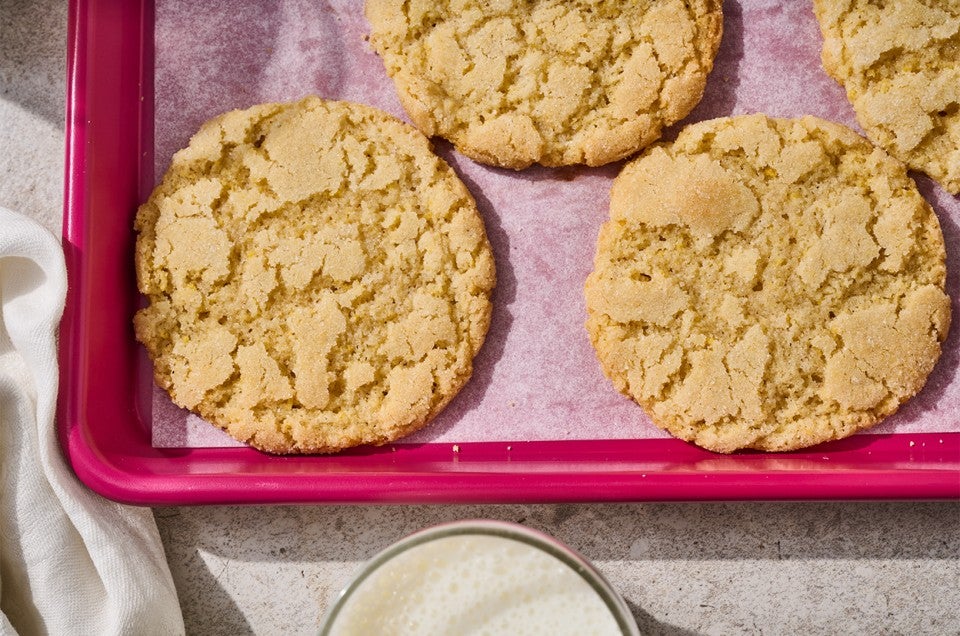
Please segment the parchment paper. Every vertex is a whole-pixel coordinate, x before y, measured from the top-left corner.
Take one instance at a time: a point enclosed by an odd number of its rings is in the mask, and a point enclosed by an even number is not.
[[[434,422],[405,442],[447,442],[645,438],[666,437],[633,402],[617,393],[601,372],[584,328],[583,283],[591,268],[597,230],[607,216],[608,190],[622,163],[599,168],[530,169],[520,172],[488,168],[457,154],[446,142],[436,141],[436,150],[453,166],[476,198],[496,256],[498,277],[492,326],[470,382]],[[263,102],[292,100],[309,94],[370,104],[407,120],[380,61],[366,41],[367,27],[360,0],[282,0],[211,3],[194,0],[158,0],[156,12],[156,174],[159,181],[174,152],[183,147],[203,122],[222,112]],[[686,119],[666,132],[670,140],[684,124],[705,119],[757,111],[785,118],[811,114],[859,128],[841,88],[823,71],[819,60],[821,37],[809,2],[731,1],[724,2],[724,36],[702,103]],[[953,327],[942,357],[923,391],[870,433],[944,432],[960,430],[960,327]],[[153,445],[169,447],[231,446],[237,443],[201,419],[173,405],[164,391],[154,387],[152,398]],[[960,323],[958,272],[960,268],[960,203],[927,178],[914,174],[921,191],[938,213],[948,250],[948,288],[956,323]]]

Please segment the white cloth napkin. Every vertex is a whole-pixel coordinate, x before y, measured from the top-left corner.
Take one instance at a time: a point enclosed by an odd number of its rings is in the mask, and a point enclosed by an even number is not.
[[[64,305],[66,281],[63,253],[57,239],[32,220],[0,207],[0,372],[0,610],[0,634],[160,634],[184,633],[182,616],[155,522],[149,509],[128,507],[105,500],[82,486],[64,460],[53,425],[58,382],[56,330]]]

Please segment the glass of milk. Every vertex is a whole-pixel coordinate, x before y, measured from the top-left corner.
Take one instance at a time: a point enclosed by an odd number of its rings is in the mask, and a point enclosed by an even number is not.
[[[462,521],[432,527],[400,540],[370,560],[339,596],[329,610],[320,632],[322,636],[367,635],[477,635],[564,634],[639,635],[638,628],[625,602],[597,570],[583,558],[553,538],[520,525],[495,521]]]

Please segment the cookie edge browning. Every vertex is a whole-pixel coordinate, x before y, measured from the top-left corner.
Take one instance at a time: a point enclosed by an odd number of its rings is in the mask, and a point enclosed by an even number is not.
[[[790,441],[798,436],[770,434],[747,444],[733,445],[713,444],[698,439],[699,433],[690,424],[679,428],[656,416],[653,406],[656,401],[640,399],[631,394],[624,378],[614,377],[604,360],[600,350],[601,326],[589,302],[585,302],[587,316],[585,327],[601,370],[617,391],[639,405],[652,423],[672,436],[715,453],[728,454],[743,450],[754,450],[766,452],[786,452],[808,448],[819,444],[844,438],[877,425],[894,414],[906,403],[922,391],[943,355],[943,344],[948,338],[952,320],[952,309],[946,291],[946,258],[945,241],[938,215],[928,201],[917,192],[919,199],[932,222],[931,228],[939,238],[939,252],[934,256],[943,273],[936,287],[947,297],[945,325],[936,342],[938,352],[930,371],[918,389],[894,403],[890,409],[879,414],[862,411],[852,412],[843,422],[845,426],[841,433],[826,425],[817,428],[824,434]],[[908,166],[849,127],[811,115],[806,115],[794,119],[761,115],[772,122],[796,122],[809,129],[816,128],[828,131],[846,145],[858,146],[865,151],[881,150],[886,166],[896,172],[896,177],[917,186],[907,173]],[[664,142],[653,145],[625,165],[614,181],[618,180],[627,166],[640,161],[655,148],[669,146],[697,133],[702,129],[711,129],[721,122],[757,116],[756,113],[701,121],[684,128],[674,142]],[[610,222],[609,214],[599,230],[594,257],[594,265],[584,284],[584,297],[589,298],[591,288],[598,284],[597,268],[601,261],[601,247]]]
[[[221,113],[205,121],[191,137],[187,145],[176,153],[163,177],[145,201],[137,208],[134,223],[136,237],[134,252],[137,289],[150,303],[136,311],[132,320],[136,339],[145,347],[150,357],[154,382],[167,393],[174,404],[198,415],[210,424],[222,430],[239,442],[263,452],[278,455],[330,454],[364,445],[379,446],[391,443],[426,426],[457,396],[473,375],[475,358],[483,348],[493,316],[493,297],[497,281],[496,261],[482,215],[470,190],[449,163],[435,153],[431,141],[415,127],[380,109],[364,104],[343,100],[328,100],[312,94],[297,100],[258,104]],[[489,278],[486,282],[481,310],[472,314],[467,333],[472,349],[450,390],[442,395],[440,400],[423,416],[401,425],[389,427],[389,434],[370,439],[359,436],[340,436],[341,443],[329,444],[330,435],[324,435],[322,443],[289,445],[257,441],[256,436],[246,439],[232,431],[240,422],[225,421],[202,400],[193,408],[185,407],[174,397],[172,376],[163,373],[156,361],[160,353],[152,338],[147,337],[144,311],[155,302],[146,282],[153,272],[151,252],[155,241],[155,226],[158,216],[157,206],[153,202],[155,194],[161,190],[168,180],[181,176],[188,163],[177,164],[177,155],[189,154],[195,140],[216,127],[229,116],[256,110],[265,112],[264,120],[285,110],[313,100],[364,110],[375,117],[384,118],[414,134],[422,140],[426,151],[433,157],[444,177],[450,179],[472,209],[481,244],[489,262]],[[143,236],[149,234],[149,243]]]

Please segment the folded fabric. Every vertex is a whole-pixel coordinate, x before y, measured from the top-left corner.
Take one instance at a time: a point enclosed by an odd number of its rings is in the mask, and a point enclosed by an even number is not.
[[[58,445],[54,422],[58,381],[56,330],[64,305],[66,281],[63,253],[55,237],[30,219],[0,207],[0,387],[0,619],[0,634],[177,634],[185,632],[176,593],[151,511],[109,502],[84,487],[68,467]]]

